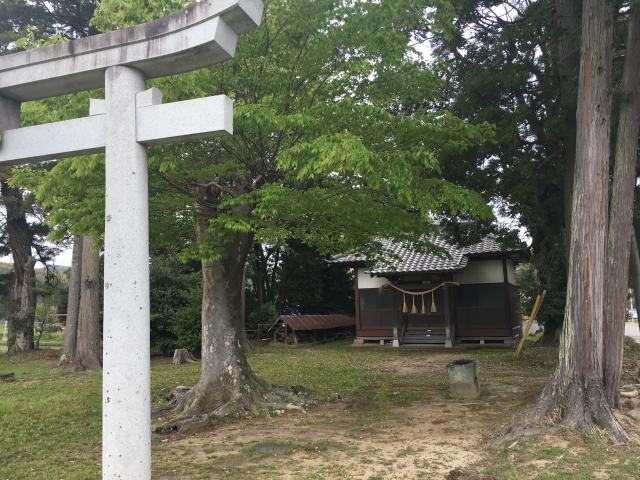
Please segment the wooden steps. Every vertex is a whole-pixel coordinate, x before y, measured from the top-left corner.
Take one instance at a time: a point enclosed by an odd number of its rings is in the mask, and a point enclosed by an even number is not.
[[[446,336],[444,332],[439,329],[429,330],[431,329],[417,329],[407,329],[405,332],[401,342],[403,344],[445,344]]]

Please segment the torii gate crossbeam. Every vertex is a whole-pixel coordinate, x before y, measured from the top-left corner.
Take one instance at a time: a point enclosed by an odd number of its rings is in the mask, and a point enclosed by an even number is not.
[[[224,95],[162,105],[160,90],[146,88],[145,79],[188,71],[221,62],[233,56],[238,35],[255,28],[261,19],[263,6],[260,0],[207,0],[157,21],[62,44],[0,57],[0,165],[14,165],[102,151],[106,153],[105,250],[104,295],[102,479],[151,479],[149,300],[148,192],[146,145],[184,141],[232,133],[232,102]],[[91,100],[89,117],[24,128],[20,128],[20,102],[105,86],[105,100]]]

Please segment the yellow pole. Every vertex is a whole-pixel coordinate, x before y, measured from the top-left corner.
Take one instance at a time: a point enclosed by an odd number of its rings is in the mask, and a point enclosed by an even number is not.
[[[528,320],[527,324],[519,343],[516,351],[514,357],[516,357],[520,354],[526,339],[534,322],[546,293],[546,290],[543,290],[542,295],[538,294],[530,316]]]

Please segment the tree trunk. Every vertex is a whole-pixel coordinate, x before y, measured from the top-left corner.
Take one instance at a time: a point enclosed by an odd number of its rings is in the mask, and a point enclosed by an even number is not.
[[[558,344],[565,305],[570,238],[571,212],[576,145],[576,131],[577,85],[579,76],[582,0],[555,0],[552,44],[550,50],[553,54],[552,72],[556,80],[558,92],[558,102],[549,108],[555,108],[559,123],[563,127],[556,133],[557,143],[552,149],[553,153],[559,157],[557,164],[562,170],[562,217],[560,229],[552,227],[559,221],[556,213],[545,208],[540,209],[549,222],[542,222],[531,233],[533,239],[534,261],[541,285],[548,293],[538,321],[544,325],[542,342],[546,344]],[[542,191],[538,194],[545,197],[548,192]],[[539,201],[544,206],[544,200]]]
[[[34,348],[33,339],[33,333],[35,317],[35,261],[31,256],[31,233],[26,218],[26,210],[22,190],[9,186],[6,176],[0,181],[0,188],[6,210],[6,226],[9,246],[12,254],[14,269],[10,297],[10,313],[8,319],[9,336],[7,345],[9,354],[21,351],[29,351]]]
[[[64,350],[59,362],[60,366],[72,365],[75,357],[77,338],[79,308],[81,287],[82,261],[82,236],[74,236],[72,258],[72,262],[70,271],[66,322],[64,338]]]
[[[631,252],[630,259],[631,279],[633,291],[636,311],[639,320],[640,322],[640,253],[638,247],[637,239],[634,228],[632,226],[631,233]]]
[[[557,72],[559,79],[559,99],[562,122],[561,142],[562,156],[564,161],[563,186],[565,264],[570,254],[570,243],[573,188],[576,150],[576,117],[577,99],[576,90],[580,64],[581,17],[582,9],[582,0],[555,0],[555,10],[554,21],[557,31]]]
[[[15,343],[15,351],[30,351],[35,348],[34,341],[35,314],[36,306],[35,277],[35,259],[29,255],[23,269],[23,281],[21,286],[16,285],[16,297],[19,297],[18,303],[20,307],[19,311],[13,316],[14,320],[14,328],[13,328]]]
[[[612,406],[619,406],[627,300],[631,236],[633,225],[633,210],[636,162],[638,155],[638,141],[640,117],[640,56],[637,51],[640,45],[640,6],[634,5],[630,11],[623,76],[623,100],[620,107],[614,170],[612,183],[606,258],[607,263],[604,320],[605,382],[608,399]]]
[[[252,244],[251,234],[230,234],[218,258],[212,261],[202,260],[203,286],[202,313],[202,369],[199,381],[182,399],[178,406],[185,414],[192,415],[207,413],[223,416],[245,409],[250,410],[261,401],[268,386],[256,377],[249,365],[242,347],[241,334],[241,297],[243,293],[243,276],[247,256]],[[206,238],[210,220],[214,215],[219,192],[210,187],[194,187],[197,203],[195,211],[196,221],[196,234],[201,246]]]
[[[537,403],[523,418],[525,426],[553,421],[564,426],[591,431],[597,426],[605,429],[616,441],[628,441],[629,437],[613,415],[608,402],[604,386],[603,317],[606,233],[607,225],[608,170],[609,166],[612,90],[611,82],[613,39],[613,8],[611,3],[600,0],[585,0],[582,19],[582,43],[577,117],[576,156],[573,193],[571,237],[566,309],[560,344],[558,367],[546,385]]]
[[[101,332],[100,323],[100,258],[99,253],[95,248],[95,242],[93,237],[85,236],[82,241],[82,269],[80,303],[79,308],[76,350],[73,366],[78,370],[101,370],[102,364]]]
[[[243,269],[242,283],[242,287],[240,299],[241,304],[240,307],[240,314],[239,318],[240,324],[239,323],[240,337],[242,347],[245,352],[250,352],[252,349],[252,345],[247,335],[246,322],[246,269]]]
[[[256,242],[253,246],[254,254],[254,282],[255,294],[257,306],[260,307],[264,304],[265,298],[265,285],[266,267],[267,269],[266,261],[262,245]]]

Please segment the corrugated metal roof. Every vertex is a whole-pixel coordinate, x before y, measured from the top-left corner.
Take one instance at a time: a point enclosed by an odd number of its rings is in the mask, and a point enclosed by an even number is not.
[[[470,257],[478,255],[496,254],[504,252],[514,253],[521,252],[526,252],[526,247],[522,245],[516,248],[505,248],[494,236],[487,236],[481,242],[465,247],[452,245],[438,236],[431,239],[432,243],[447,252],[449,256],[437,253],[423,253],[416,251],[409,243],[402,243],[386,240],[382,240],[383,250],[381,258],[372,266],[370,273],[380,275],[385,274],[439,272],[449,272],[460,271],[466,267]],[[365,258],[359,254],[337,255],[331,259],[331,263],[349,263],[364,262]]]
[[[322,330],[355,326],[355,318],[346,315],[334,314],[329,315],[281,315],[277,320],[286,324],[295,331]]]

